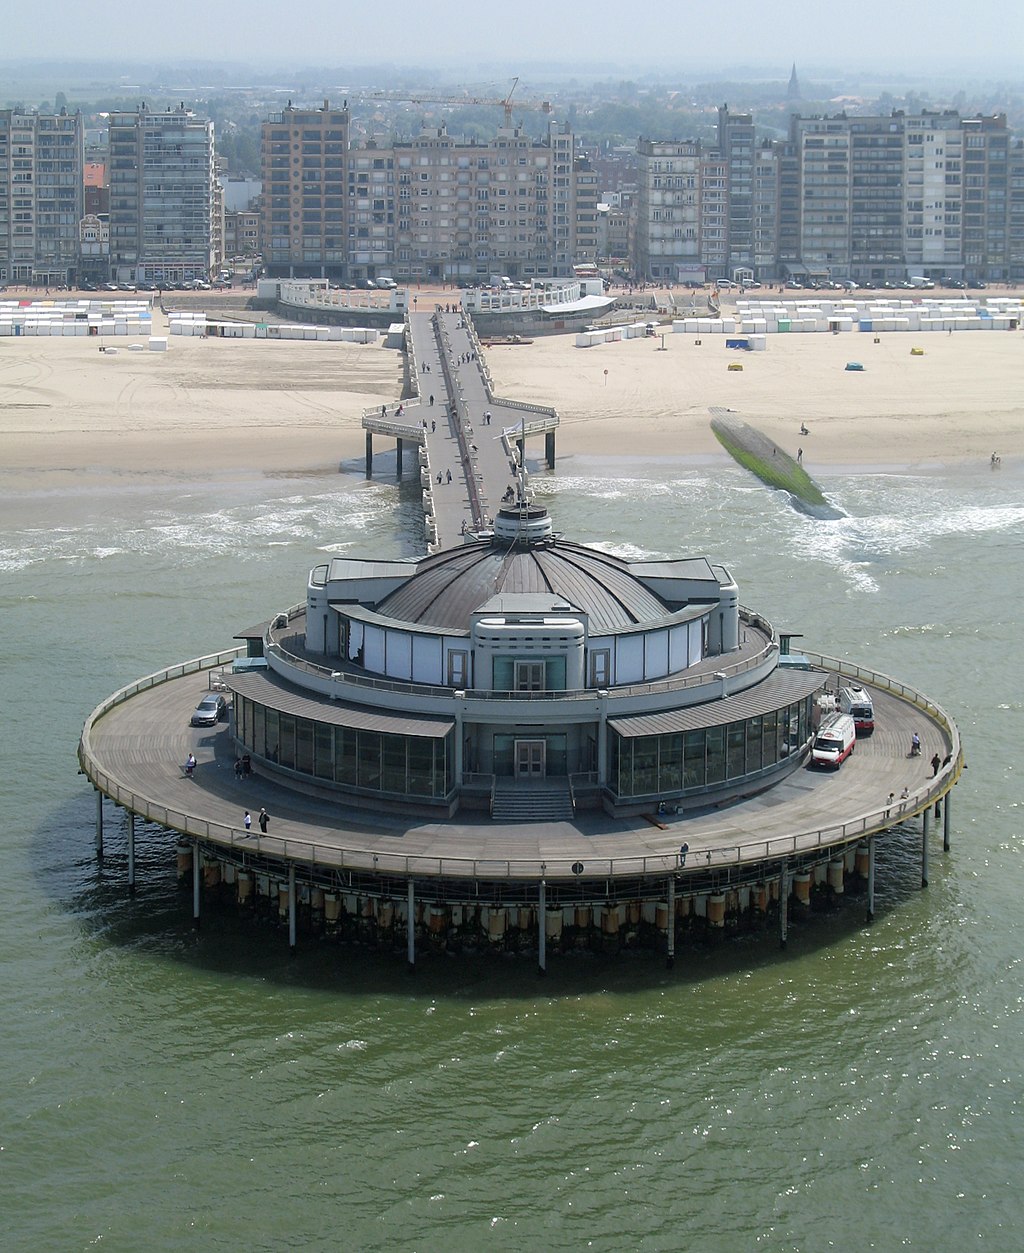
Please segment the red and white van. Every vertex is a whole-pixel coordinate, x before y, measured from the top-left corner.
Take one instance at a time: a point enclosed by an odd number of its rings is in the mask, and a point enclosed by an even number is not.
[[[810,765],[838,769],[850,754],[854,751],[856,740],[856,729],[853,717],[847,714],[837,713],[826,718],[819,727],[812,744]]]

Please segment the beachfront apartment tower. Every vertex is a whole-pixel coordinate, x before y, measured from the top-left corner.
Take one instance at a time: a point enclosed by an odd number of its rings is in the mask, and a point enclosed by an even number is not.
[[[484,284],[495,273],[519,280],[571,275],[574,260],[592,260],[596,244],[596,181],[586,163],[577,160],[573,133],[553,121],[544,140],[532,139],[519,125],[502,126],[490,142],[457,140],[443,127],[424,127],[412,141],[395,143],[388,155],[393,156],[397,185],[394,273],[405,278],[461,280]],[[351,159],[356,165],[366,159],[366,149],[354,150]],[[585,195],[577,197],[576,181],[585,183]],[[582,257],[578,240],[581,232],[586,243]]]
[[[198,117],[183,105],[160,112],[152,112],[143,104],[137,111],[111,113],[109,120],[110,180],[110,276],[117,281],[177,282],[206,278],[212,270],[214,243],[214,130],[212,121]]]
[[[348,167],[350,114],[346,104],[334,109],[326,99],[320,108],[294,108],[290,101],[283,111],[271,114],[262,127],[262,234],[267,275],[278,277],[315,277],[340,279],[348,276],[352,255],[367,256],[366,267],[372,266],[372,257],[388,255],[387,201],[394,181],[385,151],[368,157],[365,170]]]
[[[1009,274],[1008,224],[1009,202],[1008,196],[1010,141],[1005,114],[963,118],[963,251],[964,275],[968,280],[978,278],[1005,280]]]
[[[77,270],[79,249],[79,224],[83,215],[84,140],[81,115],[61,110],[59,114],[26,113],[17,109],[0,110],[0,281],[49,287],[70,282]]]
[[[640,138],[637,145],[638,169],[638,190],[636,268],[637,276],[643,280],[683,281],[703,278],[701,247],[702,200],[701,195],[702,155],[699,141],[663,141]],[[723,233],[721,258],[723,263],[725,242]]]
[[[903,187],[903,263],[907,273],[938,278],[948,276],[959,277],[961,271],[963,236],[963,139],[961,119],[956,111],[902,116],[902,143],[904,159]]]

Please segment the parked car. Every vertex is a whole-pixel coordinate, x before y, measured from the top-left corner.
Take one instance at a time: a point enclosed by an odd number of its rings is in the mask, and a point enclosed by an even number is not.
[[[193,712],[191,718],[191,725],[195,727],[214,726],[227,716],[227,700],[221,693],[208,693],[199,703]]]
[[[358,289],[365,290],[376,290],[376,283],[371,279],[365,278],[357,280],[356,285]]]

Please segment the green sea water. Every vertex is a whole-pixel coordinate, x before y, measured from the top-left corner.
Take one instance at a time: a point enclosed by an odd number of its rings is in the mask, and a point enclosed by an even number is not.
[[[105,858],[93,856],[94,794],[77,772],[74,750],[84,717],[110,691],[143,673],[229,645],[234,633],[303,598],[306,572],[328,552],[410,554],[421,550],[417,488],[343,474],[326,478],[152,479],[23,491],[0,502],[0,591],[4,628],[0,952],[0,1227],[4,1249],[510,1249],[779,1250],[1016,1247],[1022,1223],[1024,1044],[1019,900],[1024,892],[1021,762],[1024,478],[1014,465],[915,475],[820,476],[848,517],[824,523],[802,517],[726,463],[570,460],[534,480],[562,532],[630,556],[705,553],[735,573],[743,601],[819,649],[900,677],[937,699],[961,724],[969,767],[952,798],[953,851],[933,854],[929,889],[920,891],[919,836],[898,834],[880,852],[877,920],[866,926],[861,901],[794,927],[784,953],[770,935],[683,946],[672,971],[655,955],[557,957],[542,981],[529,958],[423,956],[413,977],[400,959],[353,947],[305,944],[289,959],[285,936],[213,910],[197,935],[175,879],[172,837],[153,828],[139,833],[136,897],[126,895],[124,819],[108,808]]]

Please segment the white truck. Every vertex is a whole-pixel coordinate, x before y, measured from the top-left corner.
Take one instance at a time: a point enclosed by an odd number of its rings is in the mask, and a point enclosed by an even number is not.
[[[842,687],[839,692],[839,708],[840,712],[851,715],[854,720],[857,735],[871,735],[874,729],[873,703],[870,695],[866,690],[858,686]]]

